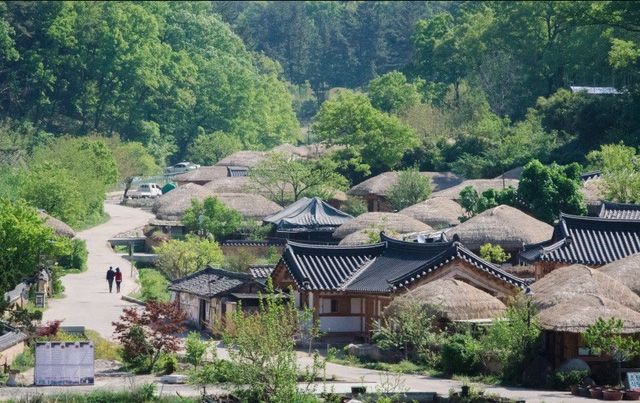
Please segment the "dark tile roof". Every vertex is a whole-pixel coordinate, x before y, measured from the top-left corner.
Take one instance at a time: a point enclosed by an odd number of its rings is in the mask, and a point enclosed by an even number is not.
[[[279,246],[283,246],[286,244],[286,240],[282,239],[272,239],[270,240],[228,240],[221,242],[221,246],[247,246],[258,247]]]
[[[311,198],[304,197],[293,203],[281,211],[264,219],[265,221],[276,225],[278,230],[284,232],[295,232],[309,230],[316,231],[321,230],[333,232],[337,227],[354,218],[352,216],[333,207],[317,197]]]
[[[598,171],[592,171],[581,174],[581,179],[584,181],[600,178],[601,174],[601,171],[597,170]]]
[[[234,289],[243,284],[253,280],[250,274],[232,272],[216,268],[209,267],[200,271],[179,279],[172,281],[168,289],[173,291],[190,293],[202,297],[213,297],[224,293]]]
[[[309,290],[336,290],[355,274],[364,264],[370,262],[384,250],[385,243],[361,246],[325,246],[288,242],[283,255],[282,260],[299,288]]]
[[[269,277],[273,271],[275,267],[275,265],[254,265],[249,267],[249,273],[253,278],[257,280],[261,279],[265,279]]]
[[[382,234],[382,243],[371,245],[345,247],[337,246],[313,246],[294,243],[288,243],[283,256],[283,261],[299,288],[310,290],[345,291],[383,293],[388,293],[399,287],[409,284],[428,272],[436,270],[454,259],[463,259],[479,269],[515,287],[526,288],[526,283],[521,279],[505,272],[496,266],[485,261],[465,248],[458,242],[425,244],[395,240],[387,237]]]
[[[640,220],[640,205],[635,204],[631,204],[608,202],[604,201],[602,205],[599,214],[600,218],[618,219],[625,220]]]
[[[237,166],[227,166],[227,175],[230,177],[243,177],[248,176],[249,167]]]
[[[588,265],[604,265],[636,253],[640,252],[640,220],[627,220],[592,217],[586,217],[561,214],[560,222],[556,225],[552,239],[543,243],[526,246],[524,251],[520,253],[521,260],[531,263],[539,261],[559,262],[573,264],[578,263]]]

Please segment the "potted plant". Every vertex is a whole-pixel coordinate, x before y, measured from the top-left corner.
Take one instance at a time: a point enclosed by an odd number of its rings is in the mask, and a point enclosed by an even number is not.
[[[603,397],[603,392],[602,388],[593,386],[595,387],[590,388],[590,396],[593,398],[598,399],[602,399]]]
[[[640,391],[634,390],[627,390],[629,391],[625,391],[625,400],[640,400]]]
[[[613,401],[622,400],[624,393],[623,391],[616,389],[604,389],[606,390],[602,390],[602,397],[604,400]]]

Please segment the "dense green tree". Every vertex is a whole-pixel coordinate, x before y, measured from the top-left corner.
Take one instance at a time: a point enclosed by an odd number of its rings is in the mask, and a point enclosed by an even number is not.
[[[115,161],[118,173],[118,180],[122,181],[130,177],[154,175],[160,173],[161,171],[154,158],[143,144],[138,142],[124,142],[117,136],[111,137],[96,137],[95,139],[104,143],[111,152]]]
[[[156,252],[158,256],[157,266],[170,280],[174,280],[203,269],[208,265],[220,267],[224,261],[223,253],[218,243],[213,240],[190,235],[186,236],[185,240],[171,240],[156,248]]]
[[[617,144],[603,145],[599,150],[590,152],[587,157],[593,169],[601,171],[603,184],[602,189],[606,199],[619,202],[640,203],[640,159],[634,147],[629,147],[622,144]]]
[[[501,264],[505,262],[510,259],[511,255],[505,252],[503,248],[499,245],[493,245],[490,243],[485,243],[480,248],[480,256],[484,259],[490,262]]]
[[[398,171],[397,180],[391,187],[387,195],[388,199],[396,210],[400,210],[423,201],[427,199],[431,193],[431,186],[430,179],[422,175],[416,168]]]
[[[272,153],[249,172],[250,180],[257,190],[268,195],[274,201],[283,206],[304,196],[318,196],[324,198],[332,197],[334,191],[346,188],[347,180],[343,176],[336,172],[337,164],[333,161],[325,158],[306,160],[293,158],[281,153]]]
[[[420,96],[416,85],[408,82],[405,76],[400,72],[394,71],[385,74],[370,81],[367,88],[367,94],[371,100],[372,105],[383,112],[396,113],[401,112],[414,105],[420,101]]]
[[[203,128],[199,127],[198,134],[188,148],[187,159],[196,164],[209,165],[213,165],[223,158],[241,149],[243,144],[235,137],[220,131],[209,133],[205,133]]]
[[[516,201],[516,189],[509,187],[500,190],[492,189],[488,189],[484,191],[479,195],[475,188],[471,186],[466,186],[460,193],[459,198],[460,204],[465,211],[467,217],[461,217],[461,219],[468,219],[489,209],[502,205],[515,205]]]
[[[586,206],[584,196],[582,192],[581,169],[580,165],[575,163],[564,166],[553,164],[545,166],[536,159],[525,165],[517,191],[518,200],[526,210],[540,220],[552,223],[558,218],[561,212],[581,215],[586,213]]]
[[[189,231],[205,236],[212,236],[218,239],[223,238],[237,232],[241,224],[242,216],[236,211],[228,207],[214,197],[207,197],[203,202],[196,199],[192,199],[190,208],[185,211],[182,221]]]
[[[417,139],[412,130],[395,117],[376,110],[365,95],[350,91],[343,91],[334,99],[324,103],[315,118],[312,127],[313,133],[321,140],[325,141],[329,144],[344,146],[337,156],[337,161],[345,161],[345,154],[362,166],[365,172],[378,173],[394,168],[400,161],[405,152],[417,145]],[[355,176],[351,174],[347,176],[351,179]]]

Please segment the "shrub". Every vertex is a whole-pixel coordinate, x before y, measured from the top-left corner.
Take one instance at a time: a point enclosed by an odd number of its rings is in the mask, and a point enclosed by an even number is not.
[[[500,264],[505,262],[511,258],[511,255],[505,252],[503,248],[499,245],[492,245],[491,243],[487,243],[482,245],[480,249],[480,256],[487,261]]]
[[[26,348],[23,352],[17,355],[12,364],[11,367],[13,369],[21,372],[26,370],[35,366],[35,356],[33,348]]]
[[[177,370],[178,366],[178,360],[175,354],[171,353],[162,353],[156,363],[155,362],[154,371],[155,373],[161,375],[168,375],[173,373]]]
[[[108,340],[103,337],[97,332],[86,328],[85,333],[86,337],[94,343],[94,348],[95,358],[97,359],[116,360],[120,358],[120,350],[119,345],[115,343]]]
[[[365,213],[368,211],[366,204],[360,199],[355,197],[348,197],[346,201],[342,207],[342,211],[343,211],[355,217]]]
[[[442,347],[441,356],[441,365],[444,371],[450,374],[472,374],[478,371],[480,362],[480,343],[470,335],[466,333],[460,333],[453,335],[446,340]]]
[[[71,240],[71,253],[67,255],[63,256],[58,259],[59,264],[65,269],[75,269],[81,271],[85,271],[87,268],[88,252],[86,246],[86,242],[81,239],[75,238]]]
[[[391,187],[388,193],[388,198],[395,209],[400,210],[423,201],[427,199],[431,193],[431,188],[430,179],[422,175],[417,168],[413,168],[398,172],[397,182]]]
[[[140,294],[139,296],[142,301],[146,301],[155,300],[163,302],[168,302],[170,299],[170,294],[167,288],[169,284],[169,282],[163,273],[155,269],[140,269],[139,272],[140,290]]]
[[[585,377],[589,376],[589,371],[585,370],[572,370],[566,372],[560,371],[554,372],[550,377],[549,383],[551,388],[559,390],[568,390],[570,386],[575,385],[580,385]]]
[[[206,352],[208,347],[208,343],[202,340],[199,332],[193,331],[188,334],[186,339],[185,346],[186,352],[185,357],[187,362],[191,364],[196,368],[201,365],[205,357]]]

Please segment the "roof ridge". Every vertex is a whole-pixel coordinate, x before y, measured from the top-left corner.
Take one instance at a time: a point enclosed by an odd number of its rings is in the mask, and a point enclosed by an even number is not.
[[[346,278],[342,285],[338,287],[338,290],[342,291],[346,289],[349,285],[356,281],[366,270],[368,268],[376,261],[377,257],[373,257],[364,263],[356,270],[352,274]]]
[[[381,247],[385,245],[385,243],[381,242],[373,244],[363,245],[322,245],[291,241],[287,240],[286,246],[288,247],[291,246],[297,248],[304,248],[312,250],[324,249],[333,250],[365,250],[376,249]]]
[[[583,216],[570,214],[561,212],[560,215],[560,222],[566,219],[575,221],[596,222],[594,223],[602,222],[611,223],[615,223],[619,224],[622,223],[639,224],[638,220],[628,219],[622,219],[608,218],[587,216]]]

